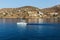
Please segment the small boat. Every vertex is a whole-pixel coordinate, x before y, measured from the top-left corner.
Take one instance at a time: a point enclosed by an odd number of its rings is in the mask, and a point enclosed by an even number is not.
[[[16,24],[27,25],[27,23],[25,22],[16,22],[18,23]]]
[[[20,22],[17,22],[17,25],[26,26],[27,24],[25,20],[21,19],[20,18]]]
[[[27,26],[27,23],[25,22],[17,22],[17,25],[22,26]]]

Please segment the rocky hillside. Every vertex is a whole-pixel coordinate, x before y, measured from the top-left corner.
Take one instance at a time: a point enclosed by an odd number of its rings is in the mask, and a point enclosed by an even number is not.
[[[51,18],[52,17],[60,18],[60,5],[58,5],[48,8],[43,9],[41,10],[45,13],[43,14],[46,15]]]
[[[31,6],[27,6],[16,8],[6,8],[0,9],[0,18],[60,18],[60,5],[56,5],[56,6],[50,8],[40,9],[36,7]]]
[[[35,7],[29,6],[23,6],[25,7],[15,8],[6,8],[0,9],[0,18],[39,18],[40,17],[39,12],[40,9]]]

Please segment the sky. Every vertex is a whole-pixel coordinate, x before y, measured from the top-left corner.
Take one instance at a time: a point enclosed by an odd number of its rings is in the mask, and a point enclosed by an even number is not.
[[[44,8],[51,7],[57,5],[59,5],[60,4],[60,0],[0,0],[0,8],[15,8],[25,6],[32,6],[40,8]]]

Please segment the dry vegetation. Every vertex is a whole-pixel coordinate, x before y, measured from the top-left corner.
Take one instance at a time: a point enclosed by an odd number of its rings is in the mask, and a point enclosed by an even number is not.
[[[55,6],[50,8],[41,9],[34,7],[30,6],[26,6],[18,8],[6,8],[0,9],[0,18],[60,18],[60,5]]]

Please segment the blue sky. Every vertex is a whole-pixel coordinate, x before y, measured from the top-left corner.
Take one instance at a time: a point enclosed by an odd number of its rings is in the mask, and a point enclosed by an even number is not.
[[[25,6],[34,6],[40,8],[45,8],[50,7],[55,5],[59,5],[60,4],[60,0],[0,0],[0,8],[12,8]]]

